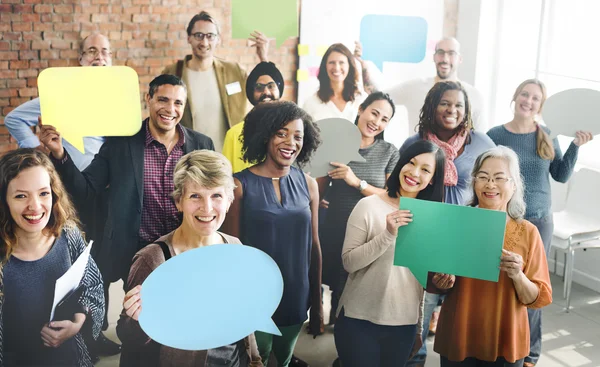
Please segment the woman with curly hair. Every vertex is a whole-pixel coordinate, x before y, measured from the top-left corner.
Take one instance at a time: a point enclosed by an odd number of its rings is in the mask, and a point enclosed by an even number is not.
[[[320,143],[319,131],[308,114],[292,102],[277,101],[258,105],[246,116],[242,133],[243,144],[242,149],[244,161],[256,164],[234,175],[236,188],[234,192],[235,197],[224,224],[224,233],[240,238],[243,244],[255,247],[270,255],[278,265],[284,280],[283,297],[273,317],[274,322],[280,329],[282,336],[275,336],[261,332],[255,333],[259,351],[264,364],[268,364],[269,354],[273,351],[279,366],[285,367],[290,364],[293,350],[310,306],[310,331],[315,337],[323,332],[321,293],[321,252],[318,235],[318,217],[319,197],[317,181],[292,165],[296,163],[301,167],[308,162]]]
[[[86,245],[78,226],[75,210],[51,161],[44,153],[34,149],[19,149],[3,155],[0,162],[0,366],[93,366],[89,354],[81,334],[82,328],[89,327],[95,339],[100,334],[104,313],[104,297],[101,274],[91,256],[80,284],[83,289],[81,296],[68,303],[69,317],[63,312],[55,314],[55,320],[49,321],[53,304],[55,283],[70,267],[84,250]]]
[[[305,101],[303,109],[311,115],[315,121],[328,118],[339,117],[353,122],[358,112],[359,106],[366,97],[366,94],[359,88],[359,73],[357,70],[355,58],[347,47],[340,43],[337,43],[330,46],[324,54],[319,68],[318,77],[320,85],[319,90]]]
[[[446,157],[444,183],[444,202],[457,205],[466,205],[472,196],[469,186],[471,170],[476,158],[485,151],[495,146],[491,139],[484,133],[474,131],[471,113],[471,104],[467,93],[461,82],[445,81],[436,83],[428,93],[420,113],[420,120],[418,126],[418,133],[408,138],[400,149],[400,156],[413,143],[418,140],[427,140],[434,143],[444,150]],[[426,293],[425,302],[423,341],[425,339],[429,330],[429,323],[433,312],[442,298],[441,295]],[[416,362],[423,363],[427,353],[425,342],[415,358],[409,364]]]

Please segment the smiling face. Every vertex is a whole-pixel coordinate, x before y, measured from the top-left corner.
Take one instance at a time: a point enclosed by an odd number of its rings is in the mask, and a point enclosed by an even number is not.
[[[221,227],[231,203],[223,186],[209,189],[191,180],[187,180],[184,186],[182,195],[176,203],[177,209],[183,213],[183,218],[182,225],[186,230],[190,230],[198,236],[207,237],[215,233]]]
[[[277,85],[270,75],[261,75],[256,81],[254,87],[253,96],[255,103],[275,101],[280,99],[280,93],[279,89]]]
[[[273,161],[280,167],[288,167],[292,165],[301,151],[303,146],[304,132],[304,125],[302,119],[296,119],[288,123],[273,135],[268,143],[267,159],[271,159]]]
[[[434,60],[438,77],[442,80],[453,79],[457,78],[458,65],[462,62],[462,58],[459,52],[459,43],[452,39],[444,39],[436,44],[436,51],[434,54]]]
[[[335,83],[339,83],[344,81],[348,74],[349,67],[348,62],[348,58],[344,54],[337,52],[333,51],[328,55],[326,67],[327,74],[331,82]]]
[[[400,195],[403,197],[409,197],[413,198],[417,197],[418,193],[427,187],[432,181],[436,166],[436,159],[434,153],[424,153],[414,157],[405,165],[401,169],[399,174],[400,186]]]
[[[488,158],[482,164],[480,169],[476,174],[474,180],[475,180],[474,189],[479,202],[479,207],[487,209],[506,211],[508,203],[515,192],[515,184],[509,176],[510,169],[506,160],[498,158]],[[489,179],[494,178],[494,183]]]
[[[543,102],[543,94],[542,90],[539,85],[531,83],[525,85],[518,94],[515,99],[515,103],[514,107],[515,111],[515,115],[522,118],[532,118],[540,112],[541,106]]]
[[[463,92],[459,90],[449,90],[444,92],[436,110],[436,122],[439,128],[448,132],[453,131],[463,122],[465,114],[465,98]]]
[[[186,99],[187,98],[185,89],[182,86],[176,85],[165,84],[158,87],[152,98],[148,93],[145,98],[149,108],[149,116],[152,127],[161,133],[165,133],[174,129],[181,119],[183,115]]]
[[[40,233],[47,225],[52,212],[52,203],[53,205],[50,177],[46,169],[40,166],[28,168],[23,170],[8,184],[7,191],[7,202],[12,218],[16,224],[15,229],[15,234],[31,233]]]
[[[388,101],[383,99],[381,100],[377,100],[370,104],[364,111],[359,109],[357,125],[363,137],[368,138],[373,138],[383,132],[388,125],[393,113],[392,107]]]
[[[202,20],[196,21],[188,37],[188,43],[191,45],[193,56],[198,59],[202,60],[213,56],[219,39],[217,26],[213,22]],[[202,40],[196,39],[194,35],[198,33],[209,34],[213,35],[210,41],[206,35]]]

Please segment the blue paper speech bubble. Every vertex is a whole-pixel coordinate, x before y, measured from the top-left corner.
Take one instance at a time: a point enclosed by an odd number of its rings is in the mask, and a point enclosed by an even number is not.
[[[252,247],[235,244],[219,244],[187,251],[170,259],[153,271],[143,283],[141,292],[142,308],[139,318],[141,328],[156,342],[171,347],[186,350],[203,350],[220,347],[236,342],[257,330],[277,335],[281,335],[271,318],[281,299],[283,291],[283,281],[281,273],[273,259],[263,252]]]
[[[424,59],[426,52],[428,26],[426,20],[421,17],[410,16],[376,15],[366,15],[362,18],[360,28],[360,41],[362,45],[364,59],[372,61],[380,70],[383,70],[383,62],[419,63]]]

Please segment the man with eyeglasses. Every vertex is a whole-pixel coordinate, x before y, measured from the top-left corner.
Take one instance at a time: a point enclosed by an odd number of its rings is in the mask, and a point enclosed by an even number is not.
[[[472,108],[472,117],[475,130],[482,132],[486,132],[488,128],[484,110],[484,98],[480,91],[468,83],[459,80],[458,75],[458,68],[463,59],[460,53],[460,43],[454,38],[450,37],[446,37],[437,42],[433,58],[436,68],[437,75],[433,77],[412,79],[390,88],[387,91],[396,104],[405,106],[408,112],[408,118],[409,136],[414,133],[419,122],[419,117],[421,109],[426,96],[435,83],[442,81],[460,81],[467,92]]]
[[[246,95],[250,103],[254,106],[259,103],[279,100],[284,90],[284,80],[282,75],[273,62],[260,62],[251,72],[248,76],[245,87]],[[242,160],[242,145],[239,140],[244,125],[243,121],[229,129],[226,135],[223,147],[223,155],[228,158],[232,165],[233,173],[237,173],[253,165]]]
[[[243,119],[248,109],[245,92],[246,71],[237,63],[228,61],[215,57],[214,52],[220,40],[220,34],[219,27],[216,21],[209,13],[202,11],[191,19],[187,27],[188,41],[192,50],[192,54],[163,69],[163,74],[172,74],[182,78],[188,87],[188,99],[181,124],[209,136],[214,141],[216,151],[221,151],[227,130]],[[261,32],[254,32],[250,37],[255,43],[256,50],[260,61],[267,61],[268,40]]]
[[[31,128],[38,125],[38,119],[41,114],[39,97],[20,105],[5,117],[4,123],[20,148],[34,148],[40,146],[40,141]],[[94,256],[102,242],[101,237],[104,226],[106,206],[104,193],[100,193],[93,205],[75,201],[80,220],[84,226],[87,238],[94,240],[95,245],[92,251]],[[113,60],[109,39],[102,34],[94,33],[81,40],[79,50],[79,62],[81,66],[111,66]],[[82,171],[89,165],[104,143],[104,137],[83,137],[85,153],[82,153],[63,138],[63,145],[77,168]],[[107,338],[102,332],[95,342],[91,336],[84,333],[84,338],[93,361],[98,361],[98,355],[112,356],[121,352],[121,346]],[[106,310],[108,310],[108,288],[111,283],[105,283]],[[105,315],[104,330],[109,326]],[[99,264],[102,272],[103,266]]]

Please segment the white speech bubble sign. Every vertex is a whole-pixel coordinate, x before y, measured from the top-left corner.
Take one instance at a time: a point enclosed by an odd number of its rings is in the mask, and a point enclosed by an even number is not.
[[[576,136],[576,131],[583,131],[590,132],[594,135],[600,134],[600,119],[598,116],[597,109],[600,104],[600,91],[583,88],[564,90],[549,97],[544,104],[542,114],[544,122],[551,131],[552,138],[558,135],[572,137]]]
[[[359,153],[361,141],[361,134],[357,126],[347,119],[341,118],[330,118],[317,121],[316,123],[320,130],[320,135],[322,142],[309,163],[304,169],[305,172],[309,172],[312,177],[322,177],[327,176],[327,173],[334,168],[329,162],[337,162],[346,164],[352,161],[363,162],[367,162]]]

